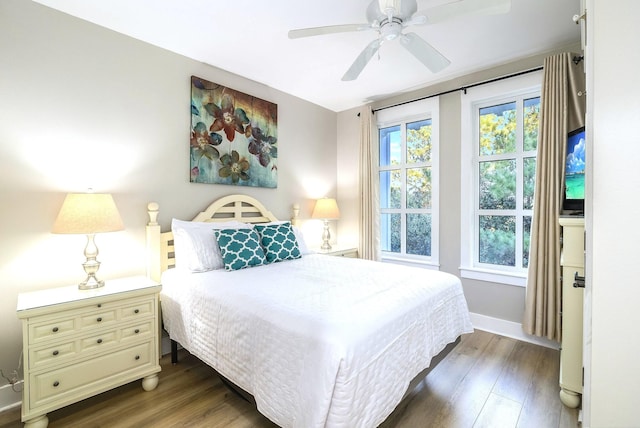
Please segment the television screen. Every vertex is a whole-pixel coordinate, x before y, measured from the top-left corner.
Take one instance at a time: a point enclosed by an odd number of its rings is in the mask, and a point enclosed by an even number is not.
[[[585,128],[582,127],[573,131],[568,134],[565,170],[565,193],[564,198],[565,200],[563,208],[567,210],[583,210],[584,206],[585,184]]]

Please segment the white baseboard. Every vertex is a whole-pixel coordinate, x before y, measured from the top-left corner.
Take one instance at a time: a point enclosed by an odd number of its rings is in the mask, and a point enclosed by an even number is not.
[[[471,320],[474,328],[508,337],[546,347],[554,349],[559,349],[559,343],[548,339],[529,335],[525,333],[522,328],[522,324],[483,315],[475,313],[471,313]]]
[[[22,397],[22,393],[14,391],[11,385],[8,384],[0,387],[0,412],[8,410],[21,405]],[[21,392],[23,385],[23,381],[18,381],[15,385],[17,390]]]

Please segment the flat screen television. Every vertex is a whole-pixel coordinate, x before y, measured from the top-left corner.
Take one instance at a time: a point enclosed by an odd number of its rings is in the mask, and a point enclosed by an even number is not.
[[[563,211],[567,211],[576,214],[584,214],[585,178],[585,149],[586,143],[584,126],[570,132],[567,137],[566,161],[565,165],[564,188]]]

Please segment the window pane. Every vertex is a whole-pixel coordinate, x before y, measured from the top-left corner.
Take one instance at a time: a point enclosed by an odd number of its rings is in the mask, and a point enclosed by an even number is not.
[[[479,141],[480,143],[479,152],[480,156],[497,154],[512,153],[516,151],[516,103],[513,102],[505,104],[482,108],[480,110],[480,118]]]
[[[537,150],[537,145],[540,104],[540,97],[524,100],[524,129],[523,142],[524,146],[522,150],[527,151]]]
[[[431,208],[431,167],[426,167],[422,168],[413,168],[407,169],[406,176],[407,189],[406,200],[407,208]]]
[[[380,129],[379,134],[380,148],[379,161],[381,166],[398,165],[401,161],[401,129],[399,125],[391,127]]]
[[[431,119],[429,119],[407,124],[407,163],[427,162],[431,162],[431,131],[432,133]]]
[[[397,209],[401,207],[401,183],[400,170],[392,170],[388,171],[380,171],[380,208],[388,208]]]
[[[479,181],[479,209],[516,209],[516,163],[514,159],[512,160],[508,160],[484,162],[480,162]]]
[[[483,263],[507,266],[515,266],[515,249],[516,237],[515,216],[479,216],[479,262]]]
[[[523,158],[523,164],[524,168],[523,177],[524,182],[523,185],[523,209],[533,209],[535,183],[536,161],[536,157],[531,157],[529,158]]]
[[[400,214],[386,214],[382,213],[380,217],[381,241],[381,249],[382,251],[399,253],[401,249],[400,236],[401,229],[400,220],[401,222]]]
[[[523,219],[523,258],[522,263],[524,268],[528,267],[529,260],[530,240],[532,216],[524,216]]]
[[[431,214],[407,214],[406,237],[406,253],[410,254],[427,256],[431,256]]]

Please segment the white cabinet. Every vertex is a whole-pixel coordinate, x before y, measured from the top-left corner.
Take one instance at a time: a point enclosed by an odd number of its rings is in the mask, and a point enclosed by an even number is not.
[[[159,322],[158,297],[161,286],[145,277],[132,277],[123,279],[107,281],[104,287],[91,290],[79,290],[77,285],[18,294],[17,314],[23,326],[24,378],[22,417],[25,427],[42,428],[48,425],[46,413],[140,378],[144,378],[142,383],[144,390],[152,390],[158,385],[159,359]]]
[[[560,374],[559,383],[561,388],[560,397],[563,403],[568,407],[575,408],[580,405],[582,390],[582,383],[583,313],[583,298],[584,288],[574,287],[575,275],[584,276],[584,219],[577,217],[560,217],[560,223],[562,230],[562,247],[561,256],[562,278],[562,335],[560,357]]]

